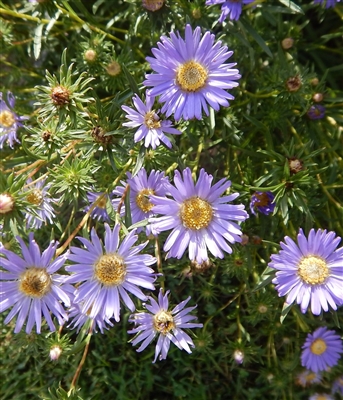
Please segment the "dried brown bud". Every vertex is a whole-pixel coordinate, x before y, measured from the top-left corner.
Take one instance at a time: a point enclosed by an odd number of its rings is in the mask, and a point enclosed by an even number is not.
[[[142,6],[146,9],[153,12],[158,10],[161,9],[164,3],[164,0],[142,0]]]
[[[288,159],[288,162],[291,175],[293,175],[303,170],[303,161],[294,157],[292,157]]]
[[[11,195],[6,193],[2,193],[1,195],[0,193],[0,214],[6,214],[12,211],[14,207],[15,203],[15,201]]]
[[[262,239],[258,236],[257,235],[253,235],[252,238],[252,243],[255,245],[260,245],[262,243]]]
[[[202,273],[204,272],[213,266],[213,264],[208,260],[205,261],[200,264],[198,263],[194,260],[195,261],[192,261],[190,265],[191,267],[192,272],[197,273]]]
[[[70,100],[70,93],[68,89],[60,85],[53,88],[51,95],[52,102],[57,106],[62,106],[68,104]]]
[[[52,135],[50,131],[44,131],[42,134],[42,138],[44,141],[48,141],[51,137],[51,135]]]
[[[286,38],[282,40],[281,45],[284,50],[287,50],[293,47],[294,41],[294,39],[290,38]]]
[[[121,71],[121,67],[119,63],[116,61],[112,61],[112,62],[108,64],[106,68],[106,72],[111,76],[115,76],[119,75]]]
[[[315,93],[312,97],[313,101],[317,102],[321,102],[322,101],[324,97],[322,93]]]
[[[241,239],[241,245],[244,246],[248,244],[249,240],[249,236],[245,234],[242,234]]]
[[[301,88],[302,84],[301,79],[299,75],[296,75],[296,76],[289,78],[286,82],[286,86],[288,90],[288,91],[292,92],[296,92],[297,91]]]
[[[108,144],[112,142],[112,136],[106,136],[106,132],[99,126],[93,127],[91,134],[93,138],[97,143]]]

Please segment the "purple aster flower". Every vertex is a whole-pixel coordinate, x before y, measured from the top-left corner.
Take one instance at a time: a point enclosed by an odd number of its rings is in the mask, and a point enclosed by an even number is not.
[[[334,400],[334,399],[331,395],[323,393],[319,394],[317,393],[309,397],[309,400]]]
[[[266,215],[267,215],[273,212],[275,207],[274,198],[276,197],[269,191],[265,192],[257,191],[252,195],[250,205],[250,209],[253,214],[256,215],[255,209],[257,208],[258,211]]]
[[[316,105],[312,105],[307,112],[307,116],[312,120],[321,119],[325,116],[325,107],[319,104],[314,104]]]
[[[13,149],[14,141],[20,143],[16,135],[18,128],[23,126],[22,121],[27,119],[27,117],[20,117],[15,113],[13,109],[15,105],[15,99],[14,95],[10,92],[7,93],[7,104],[2,98],[2,92],[0,92],[0,149],[4,148],[3,147],[4,143],[8,142],[9,146]]]
[[[324,5],[325,3],[325,8],[331,8],[335,6],[336,4],[337,3],[341,1],[342,0],[314,0],[314,4],[319,4]]]
[[[185,41],[178,33],[170,32],[170,38],[162,35],[161,42],[157,43],[158,49],[153,47],[152,52],[155,58],[150,57],[146,58],[155,73],[146,75],[145,86],[154,87],[149,91],[152,96],[160,96],[159,101],[164,104],[161,111],[168,116],[173,114],[176,121],[182,117],[186,120],[195,118],[202,119],[202,109],[209,116],[208,103],[214,110],[218,111],[220,106],[229,107],[228,99],[233,100],[235,98],[224,89],[231,89],[238,86],[237,80],[241,78],[237,69],[231,69],[237,63],[223,64],[233,53],[225,46],[221,46],[221,41],[214,43],[215,36],[207,31],[201,39],[201,30],[199,26],[193,32],[191,26],[187,25],[185,31]]]
[[[113,193],[122,197],[126,189],[126,185],[129,185],[130,189],[130,203],[132,224],[135,224],[155,215],[152,211],[151,211],[154,205],[150,200],[150,195],[165,196],[167,192],[166,186],[169,182],[168,178],[164,176],[164,172],[152,170],[149,176],[143,167],[134,177],[128,171],[127,175],[128,179],[127,182],[120,182],[125,186],[117,186]],[[155,236],[157,233],[149,223],[146,227],[146,234],[150,236],[151,232]],[[120,210],[125,213],[123,208]]]
[[[28,208],[25,215],[27,228],[38,229],[42,226],[43,222],[46,223],[47,219],[51,223],[53,223],[53,218],[55,217],[54,210],[50,203],[52,202],[56,202],[56,199],[51,198],[48,192],[51,186],[51,183],[45,185],[46,179],[36,182],[34,186],[31,185],[32,180],[30,177],[27,181],[27,186],[28,184],[26,199],[34,208],[35,214],[32,213],[32,209]]]
[[[90,214],[91,218],[96,219],[99,221],[105,221],[109,222],[110,218],[106,208],[109,198],[111,202],[111,199],[112,195],[105,194],[99,201],[97,205],[95,207]],[[88,211],[98,199],[98,198],[104,194],[103,192],[88,192],[87,195],[88,200],[90,204],[90,205],[86,206],[84,210],[85,212],[89,212]]]
[[[343,396],[343,375],[339,377],[333,382],[333,383],[331,391],[333,394],[338,393],[342,396]]]
[[[311,229],[307,240],[301,228],[298,235],[298,246],[293,240],[286,236],[285,243],[281,242],[281,246],[282,250],[277,254],[272,255],[269,267],[277,269],[276,276],[273,281],[280,296],[288,295],[286,301],[289,305],[295,301],[300,305],[301,311],[305,313],[311,301],[311,310],[313,314],[319,315],[322,309],[327,312],[330,305],[335,311],[339,305],[343,305],[343,247],[336,249],[341,239],[333,232],[328,232],[320,229],[317,231]]]
[[[253,2],[255,0],[227,0],[229,1],[223,0],[206,0],[206,5],[209,5],[222,4],[221,10],[222,12],[218,22],[222,23],[229,16],[230,20],[238,20],[241,14],[242,10],[242,5],[245,4],[249,4]]]
[[[134,323],[139,326],[127,332],[130,334],[138,334],[132,341],[132,345],[141,344],[136,352],[142,352],[158,334],[158,338],[155,350],[155,357],[153,362],[155,362],[159,354],[159,360],[166,359],[171,341],[181,350],[183,349],[191,354],[190,346],[194,348],[194,344],[189,335],[184,332],[181,328],[201,328],[203,324],[188,322],[197,318],[196,316],[188,314],[197,306],[185,308],[191,297],[188,298],[169,311],[169,304],[168,297],[170,290],[164,296],[161,288],[158,297],[158,302],[153,298],[148,295],[149,304],[144,304],[144,307],[150,312],[143,312],[134,314],[130,316],[129,322]]]
[[[339,335],[337,335],[335,331],[329,330],[325,327],[320,327],[313,332],[313,334],[308,334],[308,335],[302,348],[303,350],[301,356],[301,365],[314,372],[324,371],[329,367],[335,366],[340,358],[340,354],[343,353],[343,346],[342,341]]]
[[[207,248],[215,257],[224,258],[223,250],[232,254],[232,249],[226,241],[230,243],[240,242],[242,233],[239,225],[231,220],[243,221],[249,217],[243,205],[224,204],[232,201],[238,197],[238,192],[227,196],[219,197],[231,186],[231,182],[224,178],[211,187],[213,177],[201,169],[198,181],[194,184],[190,169],[186,168],[183,172],[183,180],[180,173],[176,170],[174,179],[175,187],[169,183],[166,188],[173,198],[151,196],[151,202],[156,205],[151,209],[155,213],[165,215],[160,217],[153,217],[149,219],[157,233],[167,230],[172,229],[164,245],[164,250],[168,252],[167,257],[181,258],[188,246],[189,257],[191,261],[195,261],[200,264],[208,260]]]
[[[12,310],[8,314],[4,322],[6,324],[10,322],[16,314],[18,315],[14,332],[18,334],[27,318],[26,329],[26,333],[30,333],[36,323],[36,333],[41,333],[42,315],[43,314],[51,331],[55,331],[55,326],[52,320],[50,312],[56,316],[60,325],[63,325],[68,316],[62,306],[61,302],[68,307],[70,306],[70,295],[71,285],[65,284],[66,276],[55,273],[64,265],[66,259],[66,255],[60,256],[52,260],[59,242],[51,242],[48,248],[41,254],[38,244],[35,241],[32,231],[29,235],[29,243],[28,248],[21,238],[16,237],[21,247],[23,258],[2,246],[0,249],[0,253],[7,257],[0,257],[0,265],[7,271],[0,271],[1,286],[0,293],[0,313],[13,306]]]
[[[170,120],[160,120],[158,114],[159,110],[156,111],[152,109],[156,98],[146,93],[146,104],[144,104],[137,94],[132,99],[135,107],[138,111],[124,105],[122,109],[127,113],[126,118],[130,120],[130,122],[123,123],[123,126],[134,128],[140,127],[135,134],[134,139],[135,143],[145,139],[144,144],[146,148],[150,146],[154,149],[160,145],[160,140],[170,149],[172,145],[165,133],[180,135],[182,132],[174,128]]]
[[[146,243],[133,247],[138,238],[133,229],[119,245],[119,238],[120,224],[115,225],[113,232],[107,223],[105,225],[104,249],[94,227],[91,232],[91,241],[81,237],[78,238],[86,248],[71,247],[71,253],[68,258],[76,264],[66,267],[68,271],[73,273],[68,279],[68,283],[75,283],[84,282],[76,289],[74,302],[80,304],[81,312],[92,318],[100,317],[105,320],[113,317],[118,322],[120,318],[120,297],[126,306],[133,312],[136,307],[127,292],[131,293],[143,301],[147,298],[138,286],[154,290],[155,275],[153,270],[147,266],[154,264],[156,260],[149,254],[137,254],[146,247]]]
[[[67,327],[73,329],[77,328],[77,333],[85,325],[88,323],[90,328],[97,333],[98,328],[102,334],[105,329],[109,329],[108,325],[113,328],[112,322],[108,318],[103,316],[99,314],[94,317],[93,319],[89,317],[86,313],[82,312],[82,304],[73,303],[69,310],[68,314],[69,320],[71,320],[70,324]]]
[[[304,370],[304,371],[298,374],[297,377],[296,382],[303,387],[306,387],[313,384],[317,383],[321,383],[322,377],[321,373],[316,373],[308,370]]]

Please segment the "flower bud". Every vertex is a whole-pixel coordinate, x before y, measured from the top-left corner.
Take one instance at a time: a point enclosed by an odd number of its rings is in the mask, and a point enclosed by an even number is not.
[[[299,75],[295,75],[297,76],[291,77],[286,81],[286,86],[289,92],[296,92],[301,88],[302,84],[301,79]]]
[[[287,50],[293,47],[294,41],[294,39],[290,38],[286,38],[282,40],[281,45],[284,50]]]
[[[241,245],[244,246],[248,244],[249,240],[249,236],[245,234],[242,234],[241,239]]]
[[[237,349],[236,349],[233,354],[233,357],[236,363],[238,364],[242,364],[244,360],[244,354],[241,350]]]
[[[324,97],[322,93],[315,93],[312,97],[313,101],[317,102],[321,102],[322,101]]]
[[[62,353],[62,348],[58,345],[54,345],[50,348],[50,352],[49,353],[51,361],[57,361]]]
[[[194,19],[200,19],[202,17],[201,10],[198,8],[194,8],[192,11],[192,15]]]
[[[106,73],[107,71],[108,75],[113,76],[113,77],[119,75],[121,72],[121,68],[120,64],[116,61],[112,61],[112,62],[108,64],[106,68]]]
[[[90,63],[92,63],[96,61],[97,55],[96,51],[92,49],[89,49],[85,51],[84,56],[84,60]]]
[[[294,157],[292,157],[288,159],[288,162],[291,175],[293,175],[303,170],[303,161]]]
[[[51,98],[54,105],[58,106],[62,106],[69,103],[70,99],[70,93],[68,89],[64,87],[59,85],[60,86],[57,86],[52,89]]]
[[[14,207],[15,202],[13,198],[10,194],[5,193],[1,193],[3,194],[0,194],[0,214],[6,214],[12,211]]]
[[[164,4],[164,0],[142,0],[142,6],[146,9],[150,11],[154,12],[162,8],[163,4]]]

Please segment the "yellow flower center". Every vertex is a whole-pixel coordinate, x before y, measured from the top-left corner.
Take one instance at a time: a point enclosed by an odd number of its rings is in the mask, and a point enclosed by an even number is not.
[[[151,195],[155,194],[154,190],[150,189],[144,189],[140,191],[136,197],[136,203],[139,208],[145,213],[149,212],[152,208],[155,205],[149,201],[149,195]]]
[[[311,344],[310,349],[312,353],[316,355],[320,355],[324,353],[326,350],[327,346],[324,340],[320,339],[317,339]]]
[[[116,286],[121,284],[125,280],[126,272],[126,266],[122,257],[115,253],[111,253],[101,256],[97,261],[94,266],[95,276],[97,280],[101,283],[106,286]]]
[[[154,110],[153,110],[146,113],[144,119],[144,123],[148,129],[157,129],[161,127],[161,123],[159,118],[157,114],[156,114]]]
[[[171,329],[175,328],[175,325],[174,320],[171,313],[167,311],[161,310],[160,312],[156,314],[153,318],[153,323],[154,327],[156,330],[164,335],[166,335]]]
[[[13,113],[7,110],[0,112],[0,125],[4,126],[6,128],[10,128],[15,122],[15,117]]]
[[[183,91],[194,92],[202,88],[206,83],[208,75],[207,69],[199,63],[194,61],[189,61],[181,65],[180,65],[176,72],[176,81]]]
[[[107,196],[104,196],[104,197],[97,201],[97,207],[103,209],[107,208],[106,207],[107,201]]]
[[[298,274],[303,281],[308,284],[315,285],[323,283],[329,276],[329,269],[325,260],[318,256],[307,256],[302,258],[298,265]]]
[[[43,197],[42,192],[40,189],[36,189],[27,195],[27,201],[32,204],[39,205],[43,202]]]
[[[115,76],[119,75],[121,72],[121,68],[120,64],[116,61],[112,61],[111,63],[107,65],[106,70],[107,74],[114,77]]]
[[[52,282],[51,276],[47,273],[45,268],[30,267],[26,271],[21,274],[19,281],[19,289],[24,295],[39,298],[43,297],[46,294],[51,290],[51,286]]]
[[[202,199],[198,197],[194,197],[184,201],[180,209],[180,215],[183,225],[187,228],[194,230],[199,230],[208,226],[212,219],[213,215],[213,210],[211,206],[207,201]]]

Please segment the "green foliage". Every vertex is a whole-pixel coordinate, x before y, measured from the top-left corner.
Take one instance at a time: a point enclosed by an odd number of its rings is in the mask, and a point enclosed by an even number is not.
[[[323,228],[343,236],[343,111],[342,60],[343,4],[327,9],[308,0],[258,0],[244,7],[240,20],[219,24],[220,6],[205,6],[205,0],[169,0],[156,12],[145,10],[140,0],[84,1],[49,0],[33,2],[20,1],[0,1],[0,88],[5,99],[8,89],[16,96],[16,114],[31,117],[18,132],[20,143],[13,150],[5,143],[0,152],[0,193],[12,196],[15,206],[9,213],[0,214],[0,240],[6,248],[17,251],[16,235],[27,238],[29,231],[23,221],[28,208],[35,212],[27,200],[26,180],[47,178],[51,193],[57,199],[55,224],[44,224],[34,235],[43,248],[52,239],[59,240],[61,248],[80,245],[74,238],[76,234],[87,237],[93,225],[101,234],[104,224],[84,216],[88,190],[109,193],[126,179],[126,172],[136,173],[141,169],[163,171],[172,180],[175,170],[190,167],[195,176],[202,167],[214,177],[215,182],[224,177],[232,180],[232,191],[241,193],[239,199],[249,213],[250,196],[256,191],[272,191],[276,205],[272,215],[253,215],[241,226],[248,242],[233,245],[233,253],[201,265],[190,262],[186,256],[178,260],[165,258],[162,248],[167,235],[163,232],[156,241],[140,233],[140,242],[149,241],[145,252],[161,255],[163,276],[158,278],[157,285],[171,291],[170,301],[174,305],[190,296],[198,319],[205,327],[188,332],[196,345],[191,355],[171,344],[167,360],[153,363],[155,341],[139,354],[129,341],[129,312],[122,306],[121,321],[103,333],[88,334],[88,325],[77,332],[65,326],[51,334],[45,325],[41,334],[13,334],[14,320],[1,327],[1,400],[28,400],[33,398],[61,400],[134,399],[166,399],[307,400],[313,393],[330,392],[334,379],[343,374],[342,359],[336,367],[324,372],[322,383],[301,388],[296,379],[301,370],[300,353],[306,334],[322,325],[338,331],[343,322],[341,309],[316,316],[301,313],[298,306],[285,304],[285,298],[279,298],[272,282],[276,272],[268,267],[270,256],[279,250],[278,244],[286,235],[294,239],[299,229]],[[161,36],[178,29],[182,37],[186,22],[212,32],[234,53],[229,62],[236,63],[242,77],[237,88],[230,91],[235,97],[228,106],[198,120],[172,122],[183,134],[172,138],[172,151],[162,145],[154,150],[134,141],[134,130],[122,126],[127,121],[121,105],[132,105],[131,97],[136,93],[144,99],[143,80],[151,70],[147,61]],[[111,213],[111,225],[120,220],[124,232],[132,229],[128,196],[122,201],[127,213],[122,219],[114,209]],[[316,94],[321,94],[326,117],[312,120],[307,113],[311,105],[318,104]],[[61,348],[61,356],[53,362],[49,357],[52,346]],[[243,354],[242,364],[234,359],[237,351]],[[285,48],[284,39],[292,39],[290,48]],[[81,364],[82,370],[75,382],[75,373]],[[8,314],[7,310],[1,314],[1,323]],[[138,311],[143,305],[135,301]]]

